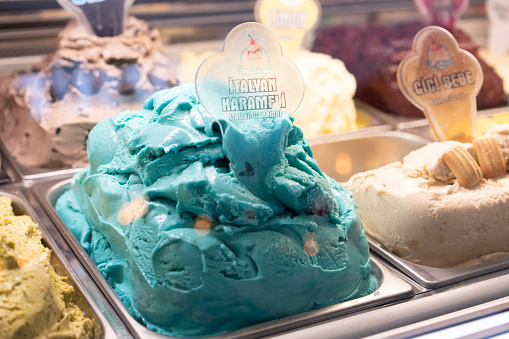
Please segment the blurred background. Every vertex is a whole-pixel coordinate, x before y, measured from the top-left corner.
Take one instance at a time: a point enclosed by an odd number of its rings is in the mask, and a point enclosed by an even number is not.
[[[150,23],[152,27],[159,28],[165,43],[177,43],[210,40],[222,40],[232,28],[240,23],[254,20],[253,10],[256,0],[176,1],[136,0],[130,11],[131,14]],[[62,9],[56,0],[0,0],[0,58],[46,54],[53,52],[57,45],[57,35],[72,16]],[[390,24],[405,21],[420,20],[412,0],[321,0],[322,10],[321,26],[354,23]],[[468,21],[467,29],[477,43],[483,44],[475,38],[483,39],[486,35],[486,22],[477,24],[475,20],[485,20],[484,0],[470,0],[470,6],[462,18]]]

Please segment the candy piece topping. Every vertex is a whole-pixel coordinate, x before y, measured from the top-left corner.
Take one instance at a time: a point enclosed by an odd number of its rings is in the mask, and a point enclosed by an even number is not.
[[[491,137],[484,137],[482,138],[478,138],[473,141],[473,146],[478,158],[479,163],[484,177],[489,178],[497,176],[506,173],[506,163],[504,155],[500,147],[495,138]]]
[[[145,215],[148,211],[148,205],[146,201],[142,198],[138,198],[123,205],[117,216],[119,223],[123,225],[127,225],[131,223],[135,220]]]

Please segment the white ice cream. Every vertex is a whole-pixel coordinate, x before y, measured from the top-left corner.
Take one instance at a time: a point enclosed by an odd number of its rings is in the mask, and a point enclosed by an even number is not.
[[[356,123],[357,113],[353,99],[356,89],[356,79],[346,68],[342,61],[325,54],[302,50],[295,61],[303,76],[305,85],[305,93],[303,101],[294,115],[296,124],[302,129],[306,137],[311,137],[317,135],[354,129],[358,127]]]
[[[404,259],[424,265],[443,268],[467,266],[509,254],[509,174],[483,180],[475,186],[467,189],[461,186],[442,159],[442,154],[460,143],[452,141],[442,143],[433,143],[411,153],[401,162],[396,162],[377,169],[355,175],[344,185],[352,191],[367,234],[377,240],[388,249]],[[501,125],[485,134],[495,137],[503,150],[506,160],[509,159],[509,125]],[[462,144],[470,153],[475,154],[471,144]]]

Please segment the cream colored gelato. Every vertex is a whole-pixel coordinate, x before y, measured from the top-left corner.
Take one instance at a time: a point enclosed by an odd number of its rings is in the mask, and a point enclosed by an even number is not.
[[[357,128],[357,113],[353,99],[356,89],[356,79],[346,68],[342,61],[325,54],[302,50],[295,61],[303,76],[305,84],[305,94],[302,103],[294,115],[296,124],[301,127],[306,137],[310,137],[326,133],[338,132]]]
[[[12,210],[10,198],[0,196],[0,338],[69,338],[93,338],[95,335],[93,322],[84,316],[83,312],[71,301],[74,294],[73,287],[66,283],[66,278],[57,275],[50,264],[51,251],[41,243],[42,236],[37,226],[29,216],[15,216]]]
[[[295,62],[302,74],[305,85],[305,93],[301,105],[294,114],[295,122],[303,131],[306,138],[327,133],[344,131],[357,128],[357,113],[353,97],[356,90],[356,79],[346,68],[343,62],[328,55],[320,53],[315,53],[301,49]],[[194,82],[196,72],[202,62],[208,57],[218,51],[209,50],[194,52],[185,48],[180,54],[180,60],[178,68],[178,77],[183,82]]]
[[[391,251],[404,259],[427,266],[446,268],[468,266],[509,254],[509,174],[505,174],[491,178],[483,178],[480,183],[470,188],[466,188],[460,185],[455,175],[444,161],[443,154],[457,146],[463,147],[478,162],[478,157],[471,144],[448,141],[432,143],[407,155],[402,162],[393,163],[374,170],[355,175],[344,185],[352,191],[367,233]],[[504,155],[506,164],[509,157],[509,125],[500,125],[486,133],[483,137],[490,136],[495,138]]]

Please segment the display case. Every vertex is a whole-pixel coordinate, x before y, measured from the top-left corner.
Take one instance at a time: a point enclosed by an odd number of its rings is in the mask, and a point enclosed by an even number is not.
[[[509,261],[507,257],[466,268],[434,268],[407,261],[391,252],[385,245],[367,235],[373,273],[379,284],[378,289],[360,298],[258,324],[212,337],[238,338],[267,336],[283,338],[389,337],[404,337],[430,334],[439,336],[447,335],[446,327],[454,331],[466,324],[469,331],[485,318],[487,324],[479,334],[483,336],[503,333],[508,330]],[[130,304],[115,293],[104,275],[103,266],[99,269],[57,213],[55,207],[58,198],[70,188],[71,178],[90,166],[87,161],[70,165],[32,166],[18,162],[9,142],[0,138],[0,193],[14,198],[19,208],[42,226],[45,242],[54,251],[57,270],[70,277],[88,314],[97,319],[99,338],[158,338],[173,337],[157,333],[139,322],[139,317],[130,313]],[[358,98],[352,99],[356,119],[354,126],[343,130],[309,136],[304,132],[310,151],[324,177],[344,184],[355,174],[403,160],[407,154],[435,140],[428,122],[423,116],[415,117],[398,115],[375,107]],[[220,51],[225,37],[238,24],[254,20],[255,1],[159,1],[137,0],[130,9],[129,14],[147,22],[151,42],[160,39],[167,60],[163,68],[175,74],[175,82],[168,87],[178,85],[184,63],[191,76],[185,81],[193,81],[196,70],[205,58]],[[1,100],[15,102],[29,95],[7,96],[18,90],[8,79],[9,90],[2,92],[2,82],[15,74],[35,74],[45,83],[38,88],[46,88],[45,100],[53,104],[57,95],[51,88],[55,68],[64,58],[53,64],[47,62],[59,48],[59,36],[73,17],[60,7],[57,1],[0,1],[0,86]],[[342,47],[346,50],[373,46],[371,58],[384,53],[382,40],[386,38],[396,44],[408,44],[408,38],[390,33],[388,37],[357,35],[328,35],[323,40],[317,39],[321,32],[337,27],[360,27],[375,30],[423,21],[412,1],[321,0],[322,16],[318,28],[306,36],[303,45],[305,49],[327,53],[327,47]],[[489,23],[487,18],[485,0],[470,0],[468,8],[456,26],[468,35],[469,43],[486,50]],[[504,103],[495,108],[480,109],[478,124],[483,130],[508,121],[508,93],[503,92]],[[97,121],[92,123],[79,121],[76,128],[68,130],[67,137],[80,146],[81,155],[86,154],[85,141]],[[48,133],[64,149],[68,142],[61,137],[60,120],[44,121],[42,114],[34,118],[37,130],[48,127]],[[73,60],[74,66],[65,65],[61,68],[70,84],[79,75],[73,74],[81,65]],[[145,76],[141,70],[145,62],[135,64],[139,77],[148,79],[158,89],[149,71],[162,65],[155,62]],[[127,59],[113,59],[123,51],[114,48],[111,64],[125,72]],[[104,70],[102,82],[113,81],[122,82],[129,74],[113,75]],[[360,64],[362,58],[370,57],[365,51],[346,55],[358,58],[348,62]],[[144,100],[151,95],[147,92],[145,96],[127,110],[141,111]],[[394,65],[400,56],[392,46],[387,53]],[[21,124],[14,113],[9,121],[13,126]],[[114,143],[105,135],[104,148]],[[79,49],[78,57],[93,58]],[[6,110],[11,107],[0,103],[0,109]],[[328,95],[329,89],[325,86],[320,91]],[[62,113],[62,122],[69,117]],[[90,105],[101,101],[94,98]],[[312,124],[311,118],[302,125]],[[344,114],[338,110],[330,114]]]

